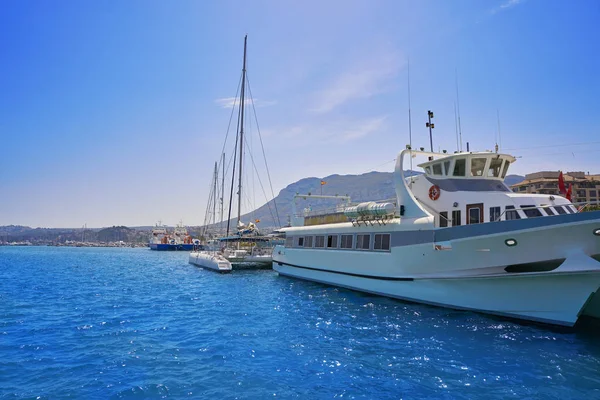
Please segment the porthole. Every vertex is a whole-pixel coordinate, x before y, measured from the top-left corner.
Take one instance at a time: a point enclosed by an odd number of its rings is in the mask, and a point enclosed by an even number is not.
[[[505,242],[506,245],[510,247],[513,247],[517,245],[517,241],[514,239],[506,239]]]

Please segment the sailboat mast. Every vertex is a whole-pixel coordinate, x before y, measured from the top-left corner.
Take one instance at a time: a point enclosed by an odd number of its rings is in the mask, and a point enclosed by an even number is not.
[[[212,212],[213,216],[213,229],[217,228],[216,227],[215,225],[216,223],[216,209],[217,199],[218,191],[217,193],[218,173],[218,167],[217,162],[215,162],[213,178],[213,208]]]
[[[238,215],[237,222],[240,223],[241,214],[242,192],[242,187],[243,145],[244,120],[245,96],[246,63],[247,34],[244,40],[244,49],[242,79],[240,97],[240,136],[239,159],[239,173],[238,196]]]
[[[223,153],[222,156],[222,179],[220,203],[220,212],[221,230],[222,228],[223,221],[224,215],[224,190],[225,170],[225,164],[224,166],[225,160],[225,153]]]

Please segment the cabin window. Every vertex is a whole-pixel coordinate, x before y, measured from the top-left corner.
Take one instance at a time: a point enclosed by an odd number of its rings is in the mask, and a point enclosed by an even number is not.
[[[313,246],[313,236],[305,236],[305,240],[304,247],[312,248]]]
[[[341,235],[340,246],[340,248],[345,249],[352,249],[353,247],[353,235]]]
[[[551,207],[547,206],[542,206],[542,208],[548,216],[554,216],[555,214],[552,209]]]
[[[516,220],[521,219],[521,218],[514,206],[506,206],[505,209],[505,219],[508,220]]]
[[[323,235],[319,236],[315,236],[315,248],[323,248],[324,246],[325,240],[325,236],[321,236]]]
[[[466,168],[466,160],[464,159],[456,159],[454,165],[453,176],[465,176]]]
[[[557,211],[559,215],[562,215],[567,213],[563,207],[561,206],[556,206],[554,207],[556,211]]]
[[[442,170],[442,165],[441,163],[437,163],[432,165],[433,175],[443,175]]]
[[[431,175],[431,168],[430,166],[426,166],[425,169],[426,173],[429,175]]]
[[[483,176],[483,173],[487,159],[485,158],[474,158],[472,159],[471,160],[471,176]]]
[[[370,248],[370,234],[358,234],[356,237],[356,249],[369,250]]]
[[[297,240],[297,247],[304,247],[304,237],[298,237]]]
[[[503,160],[500,158],[495,158],[491,159],[490,164],[488,168],[488,172],[487,176],[490,177],[499,177],[500,175]]]
[[[510,165],[510,161],[506,160],[504,164],[503,170],[502,173],[501,178],[504,179],[507,173],[508,169]]]
[[[490,207],[490,216],[489,221],[492,222],[498,221],[500,220],[501,212],[501,207]]]
[[[452,211],[452,226],[460,226],[461,224],[461,210],[456,210]]]
[[[295,239],[291,236],[287,236],[285,240],[285,247],[293,247],[293,239]]]
[[[448,225],[448,212],[444,211],[439,213],[440,218],[439,219],[439,227],[447,227]]]
[[[567,214],[572,214],[573,212],[569,206],[564,206],[565,211],[566,209]]]
[[[445,175],[449,175],[448,176],[451,174],[450,169],[450,161],[445,161],[444,163],[444,167]]]
[[[481,219],[481,211],[479,207],[474,207],[469,209],[469,215],[468,213],[469,220],[469,224],[477,224],[482,222]]]
[[[390,234],[375,234],[374,237],[374,244],[373,249],[376,250],[390,250]]]
[[[328,235],[327,238],[327,248],[337,248],[338,246],[338,236],[336,235]]]
[[[570,205],[568,206],[566,206],[566,207],[571,209],[573,213],[577,213],[577,210],[574,206]]]
[[[528,218],[541,217],[542,215],[541,211],[533,205],[520,205],[523,210],[523,211]]]

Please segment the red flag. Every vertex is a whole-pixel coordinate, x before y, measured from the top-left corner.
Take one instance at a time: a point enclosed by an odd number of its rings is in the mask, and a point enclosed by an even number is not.
[[[562,171],[559,173],[558,182],[559,193],[565,195],[567,192],[565,185],[564,179]]]
[[[566,196],[565,196],[567,200],[572,201],[572,184],[569,184],[569,188],[567,192],[566,191]]]

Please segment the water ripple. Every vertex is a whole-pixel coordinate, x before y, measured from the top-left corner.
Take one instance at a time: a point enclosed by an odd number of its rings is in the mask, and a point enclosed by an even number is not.
[[[280,397],[287,398],[418,398],[423,399],[600,398],[600,345],[597,332],[564,332],[485,316],[406,303],[277,276],[273,271],[242,271],[222,276],[187,265],[187,253],[158,253],[143,249],[25,248],[0,248],[0,397],[53,399],[70,397],[91,399],[202,398],[245,399]]]

